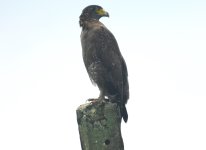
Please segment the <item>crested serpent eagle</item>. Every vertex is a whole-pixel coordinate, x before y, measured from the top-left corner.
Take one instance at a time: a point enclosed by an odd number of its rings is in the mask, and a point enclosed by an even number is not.
[[[98,86],[100,93],[98,100],[103,102],[107,96],[109,101],[117,103],[120,108],[121,115],[125,122],[127,122],[128,116],[127,111],[125,105],[129,97],[129,91],[128,76],[126,64],[120,52],[119,47],[115,38],[113,34],[106,28],[104,24],[98,20],[102,17],[109,17],[109,14],[100,6],[94,5],[90,5],[83,9],[82,13],[80,17],[79,23],[82,28],[81,37],[81,41],[83,57],[84,63],[89,76],[92,82]]]

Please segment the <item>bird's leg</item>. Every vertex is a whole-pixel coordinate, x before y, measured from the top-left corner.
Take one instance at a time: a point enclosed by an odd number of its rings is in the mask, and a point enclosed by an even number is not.
[[[103,90],[100,89],[100,94],[98,98],[99,101],[101,102],[105,101],[105,96],[103,95],[105,95]]]
[[[88,99],[87,101],[93,103],[91,104],[99,103],[103,103],[105,100],[105,94],[104,90],[100,89],[100,93],[98,98],[97,99],[93,98]]]
[[[98,98],[97,99],[93,98],[88,99],[87,101],[92,103],[93,104],[98,102],[102,103],[100,102],[104,102],[105,99],[103,90],[100,90],[100,94]]]

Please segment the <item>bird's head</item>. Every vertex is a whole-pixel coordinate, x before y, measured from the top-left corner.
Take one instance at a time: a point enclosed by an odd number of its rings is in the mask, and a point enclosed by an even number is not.
[[[94,20],[98,20],[102,17],[109,17],[109,13],[104,10],[101,6],[95,5],[90,5],[83,9],[82,14],[80,16],[80,21],[83,20],[81,21]]]

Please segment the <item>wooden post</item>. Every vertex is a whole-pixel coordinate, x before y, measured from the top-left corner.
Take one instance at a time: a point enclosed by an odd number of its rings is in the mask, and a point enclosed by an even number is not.
[[[77,111],[76,109],[77,115],[77,119],[79,130],[81,144],[82,150],[124,150],[124,146],[121,134],[121,117],[119,108],[116,103],[104,102],[100,102],[96,101],[93,103],[94,102],[84,104],[78,107]]]

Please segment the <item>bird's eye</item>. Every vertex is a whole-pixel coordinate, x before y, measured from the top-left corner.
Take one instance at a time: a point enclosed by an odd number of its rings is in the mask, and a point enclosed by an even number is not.
[[[98,9],[100,8],[96,7],[95,6],[94,11],[98,11]]]
[[[96,7],[95,10],[97,11],[103,8],[99,7]]]

